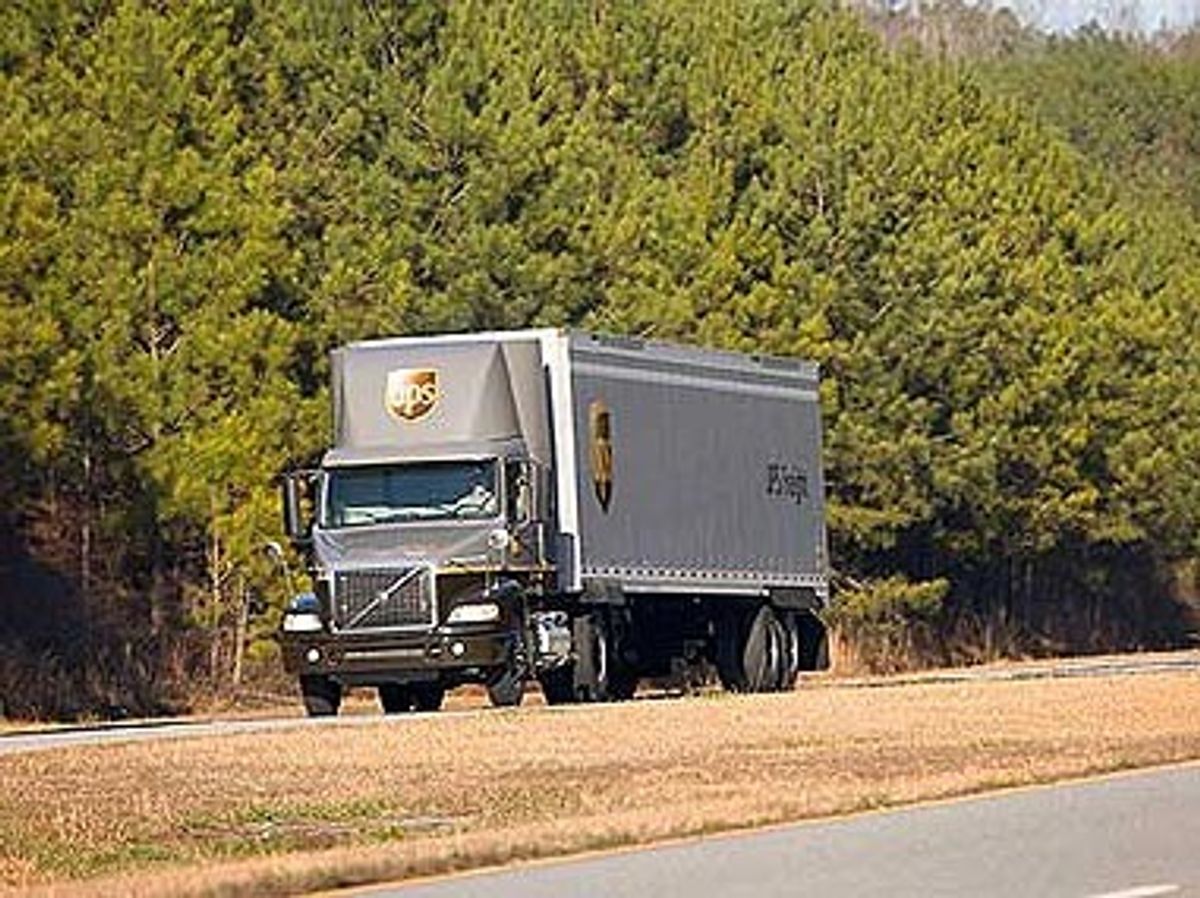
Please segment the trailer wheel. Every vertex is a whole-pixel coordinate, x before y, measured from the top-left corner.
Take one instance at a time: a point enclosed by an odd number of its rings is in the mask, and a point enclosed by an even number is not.
[[[784,682],[789,664],[787,631],[773,610],[768,605],[760,605],[756,610],[730,609],[717,621],[717,664],[719,678],[726,689],[733,692],[765,692],[778,690]]]
[[[825,670],[829,668],[828,634],[825,626],[815,614],[808,612],[796,615],[796,624],[800,641],[800,670]]]
[[[312,717],[335,716],[339,710],[341,698],[341,685],[325,676],[315,675],[304,675],[299,678],[299,683],[305,709],[308,716]]]
[[[783,644],[782,662],[778,687],[779,691],[792,691],[795,687],[796,681],[802,666],[802,648],[800,628],[795,612],[786,612],[778,615],[782,632]]]
[[[715,658],[718,677],[724,689],[730,692],[746,692],[745,674],[742,659],[743,630],[745,629],[745,616],[739,608],[723,608],[715,620],[716,629],[715,638],[716,645]]]
[[[786,663],[786,637],[784,629],[777,616],[769,606],[762,606],[752,620],[743,654],[748,690],[752,692],[764,692],[777,691],[783,679],[783,670]]]
[[[495,707],[511,707],[520,705],[524,695],[524,678],[519,670],[511,666],[502,669],[487,682],[487,690],[490,702]]]
[[[393,714],[411,712],[415,706],[415,700],[413,694],[409,688],[403,685],[394,683],[386,683],[379,686],[377,690],[380,703],[385,714]]]

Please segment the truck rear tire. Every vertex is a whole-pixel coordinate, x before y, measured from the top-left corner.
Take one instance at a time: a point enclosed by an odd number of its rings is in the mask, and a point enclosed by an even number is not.
[[[615,639],[617,630],[604,612],[596,611],[575,619],[574,634],[577,656],[574,668],[574,688],[576,700],[586,702],[624,701],[632,698],[637,684],[637,674],[625,661]]]
[[[802,640],[799,623],[795,612],[784,612],[778,615],[783,637],[783,653],[781,669],[781,677],[778,687],[779,691],[793,691],[802,666],[803,656]]]
[[[811,612],[796,614],[794,618],[796,624],[799,641],[801,670],[814,671],[826,670],[830,667],[827,630],[821,620]]]
[[[610,670],[608,690],[608,701],[627,701],[633,698],[636,692],[638,680],[637,674],[623,666],[615,670]]]
[[[339,710],[342,690],[340,684],[324,676],[316,675],[304,675],[299,678],[299,683],[305,709],[308,716],[313,717],[336,716]]]
[[[763,692],[778,691],[787,680],[787,673],[793,663],[789,657],[787,629],[770,606],[762,605],[752,609],[730,608],[718,619],[717,636],[717,662],[718,674],[723,686],[730,692]]]
[[[618,630],[604,611],[597,610],[575,618],[573,622],[574,661],[541,673],[538,678],[547,704],[554,705],[582,702],[586,703],[629,700],[634,695],[638,680],[636,669],[626,662],[618,645],[614,644]]]
[[[547,705],[560,705],[572,703],[576,701],[574,682],[574,664],[565,664],[556,668],[544,671],[537,677]]]

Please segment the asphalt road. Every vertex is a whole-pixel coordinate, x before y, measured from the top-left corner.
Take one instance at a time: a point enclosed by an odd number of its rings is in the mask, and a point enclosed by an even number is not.
[[[150,741],[176,738],[225,736],[244,733],[297,729],[307,726],[355,726],[383,720],[377,717],[343,717],[322,719],[286,718],[255,720],[206,720],[171,718],[155,721],[139,721],[58,727],[47,729],[21,729],[0,733],[0,757],[11,754],[77,746],[124,742]]]
[[[17,729],[0,733],[0,755],[84,745],[192,737],[207,737],[295,729],[318,726],[367,726],[385,724],[383,716],[371,715],[318,719],[292,718],[235,719],[172,718],[78,726]],[[1135,675],[1200,670],[1200,649],[1166,653],[1063,659],[1039,662],[932,671],[903,676],[822,680],[800,688],[870,688],[972,681],[1008,681],[1029,679]],[[577,709],[583,713],[596,713],[598,706],[579,706],[575,708],[557,708],[556,713]],[[440,713],[479,713],[473,710]]]
[[[757,833],[705,838],[657,848],[536,865],[356,893],[377,898],[561,898],[598,895],[606,898],[792,898],[805,895],[826,898],[1131,898],[1200,896],[1200,766],[1187,766],[863,816],[838,821],[804,824]]]

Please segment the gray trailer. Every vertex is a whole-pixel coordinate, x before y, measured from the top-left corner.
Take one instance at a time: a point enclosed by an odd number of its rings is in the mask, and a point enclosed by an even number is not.
[[[550,703],[628,698],[641,678],[700,679],[712,668],[731,691],[791,689],[799,671],[824,666],[826,637],[819,616],[828,596],[817,370],[811,363],[741,355],[553,329],[355,342],[333,353],[334,442],[316,471],[293,472],[283,479],[288,535],[306,555],[315,588],[290,602],[281,634],[286,669],[298,676],[309,714],[335,714],[345,686],[376,685],[386,712],[437,708],[447,688],[468,682],[484,683],[495,705],[520,702],[526,682],[537,679]]]

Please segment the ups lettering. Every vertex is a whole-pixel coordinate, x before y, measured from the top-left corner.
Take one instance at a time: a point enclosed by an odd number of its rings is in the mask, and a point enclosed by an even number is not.
[[[784,463],[768,463],[767,468],[767,484],[766,493],[769,497],[787,499],[798,505],[802,504],[809,494],[808,485],[808,477],[804,470],[798,466]]]
[[[388,373],[386,387],[385,406],[391,414],[404,421],[417,421],[433,410],[440,398],[438,373],[436,369],[425,369],[397,369]]]
[[[437,387],[434,383],[420,384],[406,384],[402,391],[400,399],[400,409],[404,417],[415,417],[423,407],[430,406],[437,400]]]

